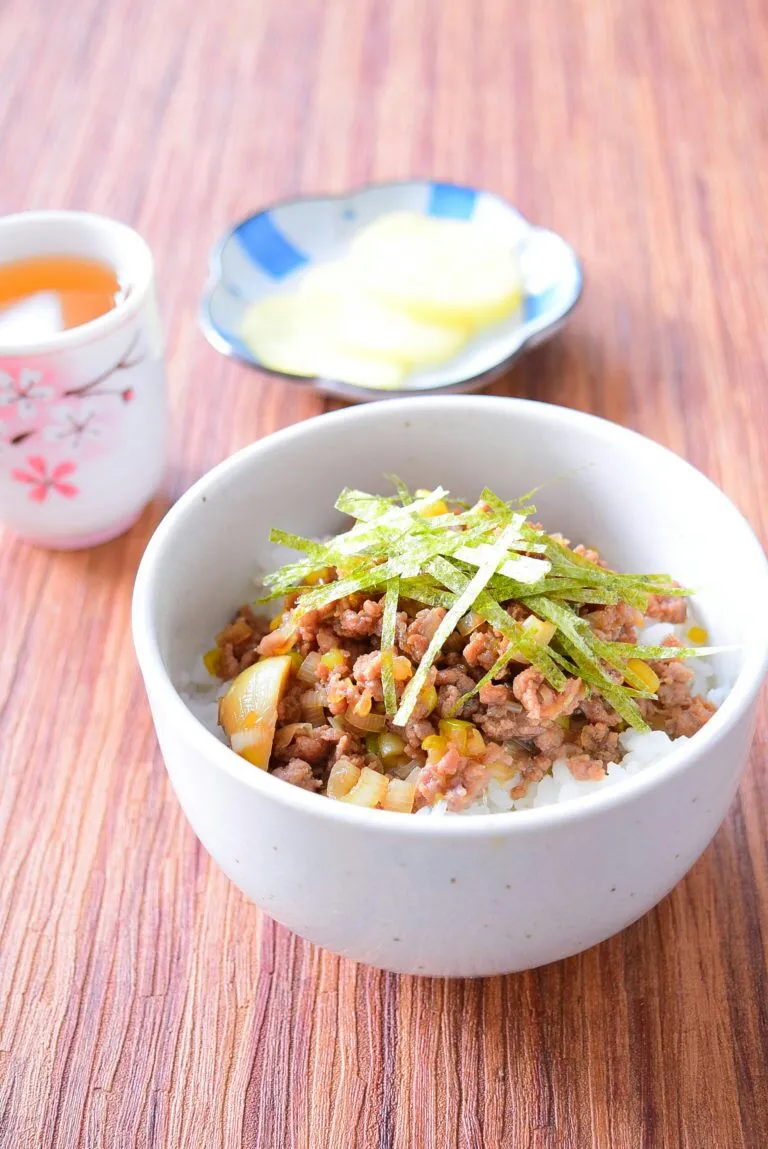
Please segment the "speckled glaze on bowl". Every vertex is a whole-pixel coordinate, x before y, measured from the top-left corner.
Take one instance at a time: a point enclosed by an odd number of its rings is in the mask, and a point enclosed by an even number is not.
[[[134,637],[160,744],[175,791],[196,834],[227,875],[270,915],[306,938],[349,957],[395,971],[436,975],[485,975],[525,969],[573,954],[610,936],[649,910],[679,881],[709,843],[729,807],[751,742],[757,694],[766,670],[768,616],[758,606],[768,600],[768,569],[761,547],[741,514],[711,482],[676,455],[628,430],[576,411],[519,400],[482,397],[435,397],[351,408],[299,424],[252,445],[208,472],[170,511],[151,540],[138,573],[133,608]],[[413,487],[441,484],[472,499],[486,483],[508,498],[543,484],[535,499],[542,522],[598,548],[620,568],[666,571],[697,589],[696,608],[714,643],[739,645],[716,659],[717,674],[733,687],[717,714],[692,740],[624,784],[571,803],[487,817],[428,818],[359,809],[305,792],[248,765],[199,724],[173,686],[253,587],[253,574],[278,558],[266,537],[271,524],[311,536],[339,528],[332,501],[344,485],[385,491],[384,472],[395,471]]]
[[[428,393],[474,391],[485,386],[525,350],[553,335],[578,301],[582,287],[582,270],[573,249],[558,234],[529,224],[516,209],[495,194],[448,183],[418,180],[372,186],[338,196],[303,197],[278,203],[243,220],[224,235],[212,249],[208,279],[200,310],[201,327],[209,342],[223,354],[269,374],[281,375],[261,364],[239,337],[245,307],[265,296],[290,290],[297,277],[312,265],[340,256],[354,233],[381,216],[396,211],[408,211],[437,217],[476,220],[493,228],[500,241],[518,254],[525,293],[521,312],[475,337],[461,353],[447,363],[409,374],[406,387],[389,392],[326,379],[288,375],[282,376],[348,400],[363,401]]]

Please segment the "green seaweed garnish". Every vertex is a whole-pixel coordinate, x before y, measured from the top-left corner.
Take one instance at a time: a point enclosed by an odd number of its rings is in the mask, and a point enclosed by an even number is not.
[[[382,681],[385,709],[388,716],[393,716],[397,708],[397,702],[393,666],[397,609],[400,592],[400,578],[393,578],[387,583],[385,595],[380,648],[381,652]]]
[[[336,509],[354,519],[352,527],[322,543],[277,529],[270,532],[270,540],[299,552],[303,557],[266,576],[263,602],[291,594],[293,619],[364,592],[383,596],[381,643],[384,708],[396,726],[404,726],[410,719],[433,666],[460,619],[471,609],[490,626],[500,640],[496,663],[454,707],[458,710],[484,685],[496,679],[514,658],[535,666],[553,689],[562,691],[569,677],[580,677],[588,687],[602,695],[627,724],[638,730],[648,729],[636,700],[653,697],[629,660],[688,658],[713,653],[712,648],[655,647],[604,641],[580,612],[584,605],[608,607],[623,603],[645,613],[650,595],[685,596],[692,592],[677,586],[667,574],[624,574],[611,571],[571,549],[559,535],[549,535],[529,518],[536,511],[530,500],[535,491],[508,502],[486,488],[474,506],[452,499],[443,487],[413,493],[398,477],[389,475],[397,494],[386,497],[346,488],[337,499]],[[441,607],[446,612],[397,704],[393,667],[397,614],[407,601],[420,607]],[[542,643],[508,612],[512,603],[519,603],[539,619],[555,628],[548,644]],[[331,572],[318,582],[317,571]]]

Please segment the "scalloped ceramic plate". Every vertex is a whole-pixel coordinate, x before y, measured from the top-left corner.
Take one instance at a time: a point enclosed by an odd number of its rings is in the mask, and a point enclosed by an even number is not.
[[[475,391],[486,385],[523,351],[551,336],[576,304],[582,289],[582,270],[573,249],[556,233],[531,225],[513,207],[494,194],[446,183],[412,181],[373,186],[341,196],[305,197],[279,203],[244,220],[223,236],[211,252],[209,277],[200,312],[202,330],[211,344],[222,353],[269,374],[280,374],[262,365],[240,338],[243,316],[249,304],[268,295],[288,291],[307,268],[341,255],[353,234],[379,217],[398,210],[442,217],[477,220],[496,229],[500,241],[518,253],[525,294],[520,312],[478,333],[458,354],[447,362],[410,372],[403,387],[391,391],[351,385],[330,379],[286,376],[346,399],[362,400],[421,394],[433,391]]]

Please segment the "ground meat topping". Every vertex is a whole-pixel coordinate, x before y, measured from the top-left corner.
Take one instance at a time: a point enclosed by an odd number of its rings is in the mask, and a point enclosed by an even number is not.
[[[518,674],[513,681],[512,688],[514,695],[520,702],[533,722],[549,721],[572,714],[584,695],[584,684],[580,679],[572,678],[567,680],[564,689],[559,693],[547,684],[541,672],[532,666]]]
[[[534,743],[538,750],[542,753],[553,759],[557,756],[566,739],[566,731],[558,723],[553,723],[533,738]]]
[[[615,605],[603,607],[599,610],[589,612],[585,617],[598,637],[604,641],[611,641],[633,643],[637,643],[637,627],[642,624],[643,616],[637,609],[625,603],[620,603]]]
[[[428,609],[420,610],[407,628],[404,644],[404,652],[418,662],[422,659],[438,627],[447,613],[442,607]]]
[[[508,686],[501,684],[486,683],[479,691],[479,699],[480,703],[487,706],[491,705],[496,706],[500,705],[511,700],[511,693]]]
[[[338,648],[338,638],[333,629],[329,626],[321,626],[317,632],[315,641],[317,650],[322,654]]]
[[[528,757],[519,763],[521,778],[520,782],[510,790],[510,796],[516,800],[524,797],[531,785],[537,784],[548,772],[552,765],[552,759],[543,754],[532,757]]]
[[[619,736],[615,731],[611,731],[606,723],[600,722],[583,726],[579,736],[580,745],[591,758],[603,763],[618,761],[621,756],[621,751],[619,743]]]
[[[342,611],[341,616],[333,623],[333,628],[338,636],[354,638],[362,638],[381,633],[381,620],[383,612],[383,605],[382,601],[366,600],[360,610],[348,608]]]
[[[226,680],[234,678],[251,663],[243,664],[243,659],[236,658],[231,644],[224,643],[220,648],[219,674]]]
[[[680,624],[686,621],[687,613],[687,604],[684,597],[668,597],[651,594],[648,598],[648,603],[645,614],[652,619],[673,624]]]
[[[410,722],[403,728],[403,735],[407,744],[420,747],[423,740],[435,732],[432,723],[426,719],[408,721]]]
[[[682,736],[691,737],[701,729],[717,710],[714,704],[699,696],[694,696],[689,704],[672,708],[668,713],[665,720],[666,731],[671,738],[677,738]]]
[[[590,562],[604,569],[609,569],[608,564],[604,561],[596,550],[586,547],[582,544],[578,544],[573,549],[574,553],[584,558]],[[566,546],[568,540],[564,540]]]
[[[488,775],[487,767],[481,763],[460,755],[455,747],[451,746],[442,757],[433,763],[428,763],[421,771],[417,785],[418,792],[430,805],[441,798],[445,798],[449,809],[455,811],[466,808],[480,791],[484,788]]]
[[[308,762],[299,758],[292,758],[286,765],[276,767],[272,772],[274,776],[299,787],[311,791],[317,791],[322,785],[321,780],[315,777],[311,767]]]
[[[577,754],[566,759],[567,765],[574,779],[581,781],[598,781],[605,777],[606,770],[602,761],[594,759],[587,754]]]
[[[278,705],[278,722],[282,725],[292,724],[302,721],[303,713],[300,698],[306,688],[300,683],[294,680],[289,685]]]
[[[359,656],[354,663],[352,675],[356,683],[366,689],[370,690],[374,700],[380,703],[383,699],[383,688],[381,680],[382,667],[381,662],[381,654],[378,650],[371,653]]]
[[[547,725],[535,721],[515,703],[506,703],[500,706],[490,706],[483,712],[476,714],[476,721],[488,739],[497,742],[504,742],[514,739],[531,739],[541,734]]]
[[[491,629],[479,629],[473,632],[463,652],[464,661],[471,667],[480,667],[485,671],[490,670],[500,655],[508,645],[507,640],[498,636]]]
[[[589,698],[582,699],[578,709],[590,723],[604,722],[607,726],[616,726],[621,724],[622,720],[615,710],[599,695],[592,693]]]

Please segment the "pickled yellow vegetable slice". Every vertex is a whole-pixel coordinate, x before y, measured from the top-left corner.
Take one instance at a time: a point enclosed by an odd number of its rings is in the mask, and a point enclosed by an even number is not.
[[[227,735],[233,750],[259,769],[267,769],[273,743],[279,702],[292,667],[291,656],[284,655],[263,659],[239,673],[219,703],[219,722]]]
[[[241,330],[242,338],[260,363],[272,370],[308,377],[320,377],[380,389],[391,389],[401,385],[405,369],[404,363],[344,350],[338,344],[338,315],[330,303],[287,294],[263,299],[251,306],[246,312]]]
[[[391,306],[399,308],[416,320],[462,326],[468,334],[481,326],[495,322],[513,313],[519,308],[523,293],[519,265],[514,253],[480,225],[471,222],[399,213],[383,217],[359,233],[352,242],[348,263],[356,278],[372,296]]]
[[[445,361],[456,355],[467,338],[467,330],[462,326],[418,321],[403,311],[385,304],[360,290],[353,267],[343,259],[331,264],[322,265],[307,272],[298,287],[297,302],[316,315],[322,316],[335,350],[343,354],[382,358],[401,364],[409,369]]]

